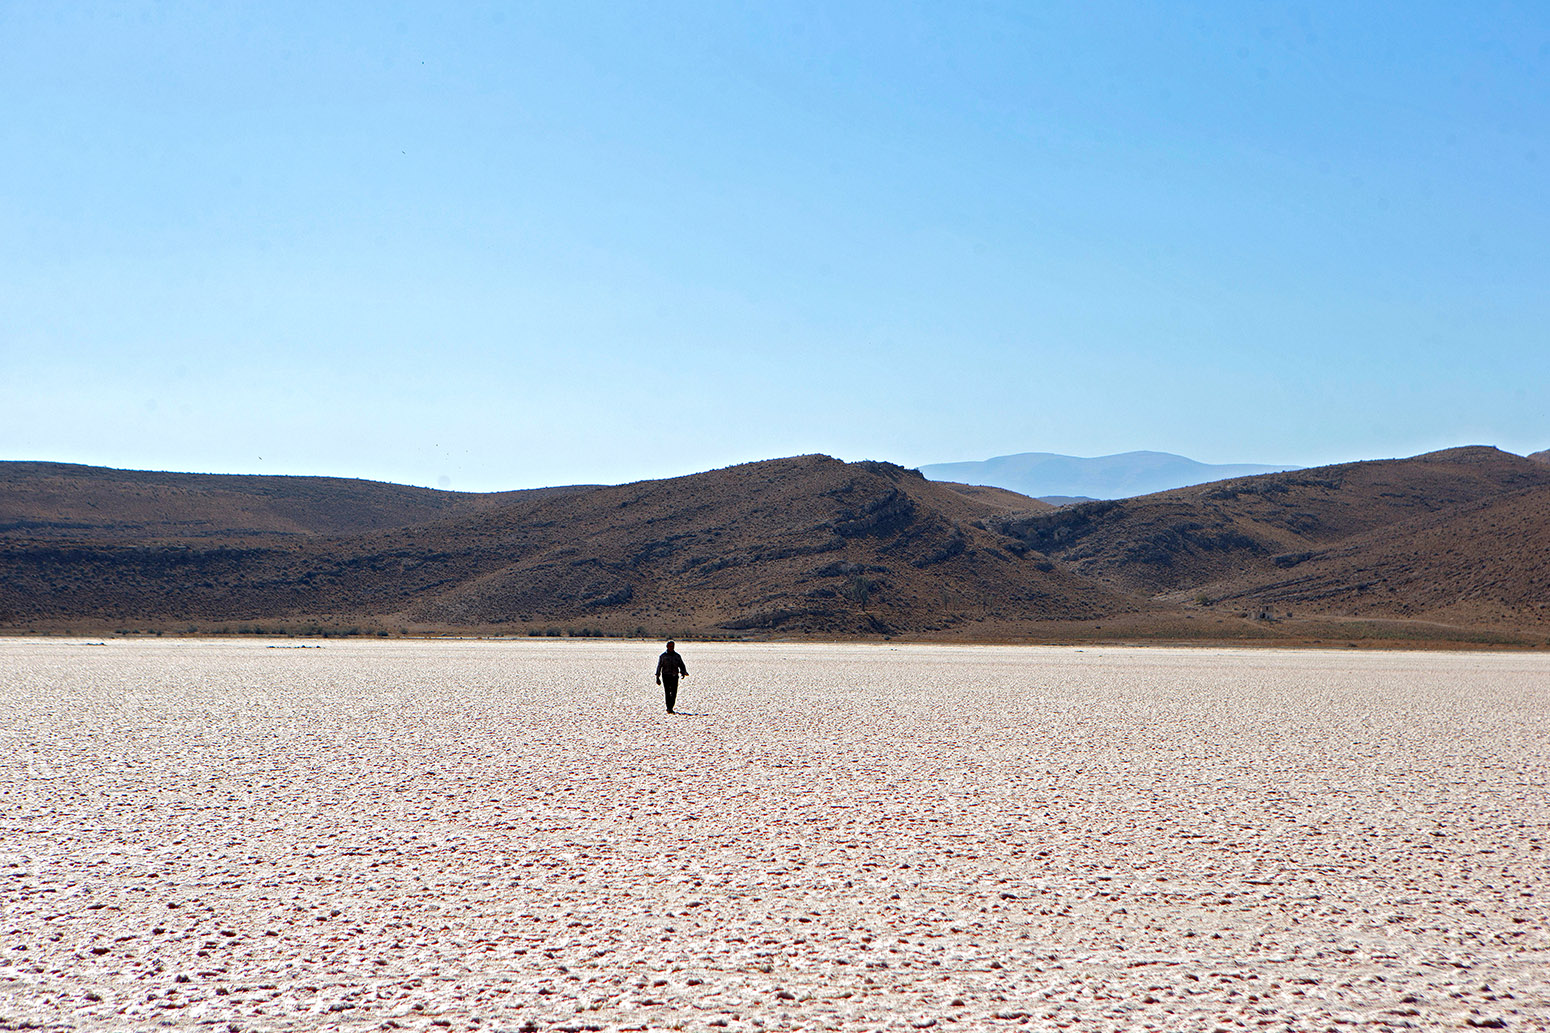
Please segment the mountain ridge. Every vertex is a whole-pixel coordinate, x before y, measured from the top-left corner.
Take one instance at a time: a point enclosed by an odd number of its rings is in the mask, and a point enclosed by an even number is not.
[[[760,461],[670,479],[472,495],[337,479],[145,474],[52,464],[0,463],[0,631],[43,628],[177,630],[364,628],[378,633],[589,634],[858,637],[893,636],[955,640],[1321,640],[1326,636],[1550,644],[1550,465],[1482,445],[1416,456],[1249,476],[1057,509],[1005,489],[935,481],[895,464],[812,455]]]
[[[11,526],[0,538],[1,606],[15,621],[88,617],[101,620],[225,621],[344,615],[423,628],[539,626],[584,620],[614,631],[664,625],[735,631],[845,634],[944,631],[970,620],[1073,619],[1137,609],[1134,602],[1031,557],[1022,546],[987,529],[986,521],[1009,511],[1005,497],[987,503],[892,464],[802,456],[626,485],[522,493],[467,511],[428,510],[420,523],[331,533],[256,535],[246,526],[226,538],[167,519],[141,542],[126,537],[119,522],[104,520],[101,528]],[[174,491],[159,502],[185,502]]]
[[[1550,541],[1550,467],[1491,447],[1468,446],[1400,460],[1376,460],[1229,480],[1131,499],[1090,503],[1049,513],[1004,517],[999,528],[1079,573],[1158,600],[1200,599],[1259,607],[1295,606],[1314,613],[1459,616],[1458,609],[1426,586],[1456,583],[1461,569],[1502,567],[1501,556],[1518,555],[1515,575],[1499,569],[1495,582],[1502,587],[1473,619],[1543,624],[1550,595],[1550,547],[1542,553],[1520,548],[1522,541]],[[1480,511],[1515,500],[1512,516],[1519,526],[1511,540],[1494,541],[1470,532]],[[1384,606],[1373,605],[1378,596],[1350,600],[1392,580],[1409,588],[1390,591]],[[1350,593],[1340,589],[1340,578],[1349,579]],[[1312,563],[1295,576],[1285,573]]]
[[[68,535],[90,527],[96,534],[134,539],[215,535],[230,537],[342,532],[416,524],[441,516],[471,512],[529,494],[583,490],[578,486],[482,494],[455,492],[352,478],[283,475],[213,474],[126,470],[44,461],[0,461],[0,528],[26,524],[36,532],[63,531]]]

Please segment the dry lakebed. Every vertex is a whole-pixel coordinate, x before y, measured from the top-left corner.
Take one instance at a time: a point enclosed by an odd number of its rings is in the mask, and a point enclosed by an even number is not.
[[[577,640],[477,641],[0,639],[0,1030],[428,1030],[1187,1030],[1550,1029],[1550,655],[1210,649],[679,643],[690,671],[672,716],[651,678],[660,643]]]

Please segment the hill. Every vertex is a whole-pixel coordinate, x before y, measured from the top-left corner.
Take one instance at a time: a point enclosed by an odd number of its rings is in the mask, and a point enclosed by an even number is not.
[[[1461,617],[1495,626],[1541,621],[1550,551],[1534,552],[1533,543],[1545,541],[1550,518],[1544,489],[1550,485],[1550,466],[1486,447],[1467,447],[1401,460],[1373,461],[1237,479],[1131,499],[1090,503],[1045,513],[1006,517],[996,527],[1078,573],[1115,588],[1162,600],[1201,598],[1243,606],[1285,606],[1320,614]],[[1512,527],[1511,538],[1494,531]]]
[[[820,455],[771,460],[665,480],[474,495],[330,478],[272,478],[110,471],[56,464],[0,464],[0,629],[363,629],[370,631],[680,635],[898,635],[953,639],[1185,639],[1289,641],[1340,639],[1550,642],[1550,465],[1480,446],[1418,456],[1245,477],[1136,497],[1054,508],[1006,489],[929,481],[917,472],[878,462],[845,463]]]
[[[976,622],[998,627],[1036,620],[1073,620],[1138,610],[1135,602],[1060,569],[985,524],[1009,511],[1008,496],[983,501],[895,466],[806,456],[629,485],[532,492],[476,501],[378,492],[359,483],[263,485],[289,499],[316,497],[323,514],[274,516],[274,509],[230,502],[227,482],[164,482],[165,475],[76,477],[87,485],[116,484],[121,507],[110,506],[111,490],[88,489],[95,506],[71,502],[71,520],[14,521],[0,538],[1,605],[10,624],[78,618],[114,623],[351,619],[419,628],[531,628],[582,621],[605,631],[663,628],[816,633],[942,632]],[[397,526],[340,534],[333,529],[392,518]],[[218,507],[232,529],[224,538],[211,531]],[[168,507],[180,499],[188,508],[145,511],[147,496]],[[253,536],[283,523],[283,542]],[[138,519],[147,529],[137,541],[126,530]],[[355,510],[329,495],[342,490]],[[20,492],[35,503],[43,489]]]
[[[532,492],[470,494],[343,478],[125,471],[72,464],[0,461],[0,532],[24,531],[31,537],[63,540],[172,541],[322,534],[344,534],[420,524],[510,502]],[[579,490],[574,488],[538,489],[541,494]]]
[[[1055,508],[1052,503],[1020,494],[1010,490],[988,485],[974,485],[951,482],[936,482],[947,489],[990,507],[1007,512],[1037,512]]]
[[[1444,512],[1411,519],[1348,539],[1334,547],[1282,559],[1280,574],[1247,581],[1238,586],[1220,584],[1219,604],[1247,604],[1269,613],[1292,612],[1426,619],[1459,626],[1506,627],[1550,623],[1550,487],[1541,486],[1492,497]]]
[[[1217,465],[1201,463],[1172,453],[1137,451],[1091,458],[1036,452],[1002,456],[982,461],[922,465],[921,472],[930,479],[1001,487],[1035,498],[1067,497],[1104,500],[1130,497],[1236,477],[1283,471],[1289,467],[1246,464]]]

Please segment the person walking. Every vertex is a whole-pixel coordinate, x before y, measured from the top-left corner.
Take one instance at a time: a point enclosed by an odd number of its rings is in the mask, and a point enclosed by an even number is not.
[[[659,657],[656,672],[656,682],[664,688],[666,708],[668,713],[674,713],[679,677],[688,675],[687,669],[680,654],[675,649],[675,643],[671,640],[666,643],[666,649]]]

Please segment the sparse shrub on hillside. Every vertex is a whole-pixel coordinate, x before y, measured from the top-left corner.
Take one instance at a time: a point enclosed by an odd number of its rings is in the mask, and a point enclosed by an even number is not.
[[[664,540],[647,543],[642,546],[626,561],[629,566],[636,567],[654,560],[666,558],[678,552],[680,547],[676,543]]]
[[[851,576],[845,590],[845,595],[864,609],[866,608],[876,588],[876,583],[862,573],[856,573]]]
[[[912,561],[912,566],[922,568],[946,561],[965,552],[967,548],[967,540],[961,528],[954,527],[951,534],[943,544]]]
[[[806,579],[811,579],[835,577],[852,577],[858,574],[872,573],[885,574],[889,573],[889,568],[881,565],[871,565],[841,561],[836,561],[812,570],[806,575]]]
[[[849,538],[864,536],[882,536],[900,531],[914,520],[916,513],[915,503],[907,495],[895,488],[866,502],[858,510],[846,510],[831,525],[833,531],[842,537]]]
[[[700,574],[709,574],[730,567],[747,565],[750,561],[750,557],[745,555],[710,556],[700,555],[689,558],[679,568],[679,573],[685,573],[693,570]]]
[[[827,618],[832,615],[827,609],[815,608],[781,608],[760,612],[725,622],[721,627],[733,631],[791,629],[801,630],[804,624],[812,618]],[[729,636],[707,636],[701,635],[701,639]]]
[[[625,584],[610,591],[599,588],[590,588],[582,594],[581,605],[588,607],[604,607],[621,605],[630,601],[633,597],[633,587]],[[589,596],[589,592],[597,593]]]
[[[1255,496],[1268,497],[1285,494],[1289,491],[1288,482],[1281,480],[1268,480],[1249,479],[1226,481],[1219,487],[1203,494],[1203,498],[1215,501],[1231,501],[1243,496]]]
[[[1321,529],[1323,522],[1318,515],[1307,512],[1296,512],[1281,518],[1282,525],[1300,534],[1313,534]]]
[[[1013,515],[995,525],[998,532],[1008,537],[1014,538],[1039,551],[1050,551],[1075,542],[1110,518],[1119,518],[1125,514],[1121,500],[1101,500],[1059,508],[1055,511]]]

